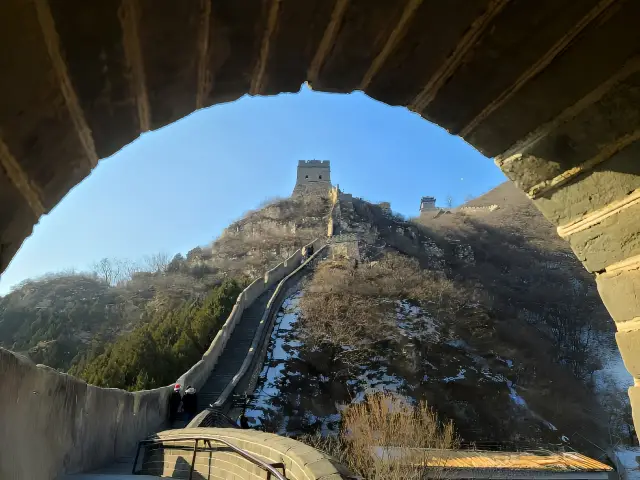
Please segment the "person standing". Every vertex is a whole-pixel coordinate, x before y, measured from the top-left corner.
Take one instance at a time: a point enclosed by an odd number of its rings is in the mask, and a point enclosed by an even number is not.
[[[197,412],[197,396],[196,389],[191,386],[187,386],[185,393],[182,398],[182,403],[186,421],[188,423],[196,416]]]
[[[175,422],[179,409],[180,405],[182,401],[182,397],[180,393],[181,385],[175,383],[174,388],[169,400],[169,419],[171,426]]]

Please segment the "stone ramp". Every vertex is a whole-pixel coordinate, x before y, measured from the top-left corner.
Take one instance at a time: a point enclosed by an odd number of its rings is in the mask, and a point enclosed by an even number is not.
[[[244,311],[215,367],[208,379],[198,393],[198,411],[200,412],[215,402],[223,391],[240,369],[251,345],[268,302],[274,292],[277,284],[268,289],[254,301],[252,305]]]
[[[57,480],[121,480],[129,478],[138,480],[147,479],[157,479],[162,477],[143,475],[133,475],[132,472],[134,457],[123,457],[116,460],[113,464],[90,472],[65,475],[60,476]]]

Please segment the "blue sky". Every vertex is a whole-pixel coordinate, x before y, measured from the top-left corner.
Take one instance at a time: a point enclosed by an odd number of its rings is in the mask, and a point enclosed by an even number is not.
[[[297,160],[302,159],[330,159],[332,180],[345,191],[372,201],[390,201],[393,210],[406,215],[416,215],[421,195],[433,195],[442,206],[447,195],[452,195],[456,204],[462,203],[467,195],[479,196],[505,180],[498,168],[462,140],[402,108],[386,106],[359,93],[344,95],[316,93],[303,86],[301,93],[268,97],[244,97],[234,102],[199,111],[160,130],[146,134],[111,157],[103,160],[90,176],[72,190],[51,213],[42,218],[0,279],[0,295],[24,279],[71,268],[83,270],[102,257],[122,257],[136,259],[153,252],[185,253],[193,247],[211,242],[231,222],[266,199],[290,194],[295,182]]]

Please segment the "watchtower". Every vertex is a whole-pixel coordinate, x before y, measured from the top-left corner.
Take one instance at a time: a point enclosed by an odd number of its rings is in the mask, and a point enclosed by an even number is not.
[[[297,179],[293,194],[296,195],[314,193],[327,194],[331,187],[330,170],[330,162],[327,160],[322,161],[318,160],[301,160],[298,162],[297,175]]]
[[[436,208],[435,203],[437,198],[429,196],[425,196],[421,198],[420,208],[420,212],[428,211],[437,209]]]

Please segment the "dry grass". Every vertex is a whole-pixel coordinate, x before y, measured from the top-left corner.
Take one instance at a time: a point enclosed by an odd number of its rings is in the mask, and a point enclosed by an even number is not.
[[[297,249],[318,237],[326,234],[326,225],[329,208],[328,198],[319,196],[306,196],[266,201],[259,209],[248,212],[239,220],[231,224],[216,241],[212,243],[210,252],[205,264],[235,276],[243,274],[252,278],[260,275],[290,255]]]
[[[318,436],[306,437],[303,441],[331,455],[358,475],[370,480],[385,479],[412,479],[427,478],[420,468],[407,465],[397,459],[381,459],[372,455],[372,447],[393,447],[401,449],[420,448],[451,449],[460,445],[452,422],[442,422],[435,411],[424,402],[414,405],[408,402],[406,398],[390,393],[379,393],[367,397],[365,402],[348,406],[342,415],[342,429],[339,437],[322,437]],[[431,471],[429,478],[438,477],[438,472]]]

